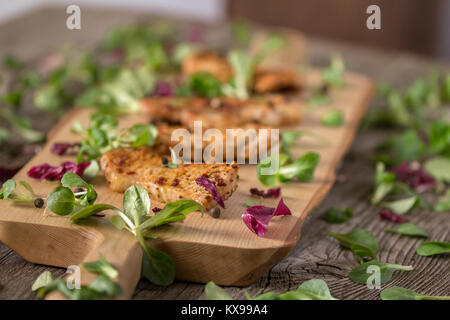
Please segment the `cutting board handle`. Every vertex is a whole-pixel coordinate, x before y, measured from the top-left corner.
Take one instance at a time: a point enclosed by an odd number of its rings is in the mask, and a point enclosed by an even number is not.
[[[90,262],[98,260],[102,256],[113,266],[117,269],[119,274],[117,279],[113,279],[121,286],[121,294],[115,299],[130,299],[141,276],[142,262],[142,250],[137,240],[131,233],[109,228],[99,231],[99,245],[93,247],[83,260],[83,262],[78,265],[80,273],[81,285],[89,285],[98,275],[87,271],[82,265],[85,262]],[[58,292],[53,292],[45,297],[50,300],[61,299],[66,298]]]

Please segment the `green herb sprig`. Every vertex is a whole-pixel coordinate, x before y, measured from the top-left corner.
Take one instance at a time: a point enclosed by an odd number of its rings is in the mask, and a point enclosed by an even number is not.
[[[433,210],[439,212],[449,212],[450,210],[450,189],[447,189],[446,193],[439,197],[437,203],[434,205]]]
[[[162,163],[162,166],[168,168],[177,168],[180,162],[177,155],[175,151],[172,147],[169,147],[171,155],[171,162],[167,161],[167,163]]]
[[[431,241],[429,242],[424,242],[420,245],[417,247],[416,252],[418,255],[424,256],[428,256],[444,254],[450,253],[450,243],[446,242],[436,241]]]
[[[388,228],[384,229],[385,231],[395,233],[406,236],[413,237],[419,237],[426,238],[428,237],[428,233],[421,228],[416,225],[412,223],[403,223],[398,226],[399,227],[393,228]]]
[[[236,49],[229,52],[228,56],[228,60],[233,70],[233,79],[228,83],[223,85],[222,89],[225,95],[233,96],[242,100],[248,99],[249,95],[250,95],[249,90],[251,86],[251,82],[253,78],[254,69],[256,64],[256,59],[250,57],[248,54],[241,50]]]
[[[102,203],[98,204],[94,203],[97,198],[97,194],[93,186],[84,181],[80,176],[68,171],[61,180],[61,186],[57,186],[46,198],[46,205],[49,210],[61,216],[71,215],[70,219],[75,223],[80,220],[108,210],[115,211],[118,215],[110,217],[110,221],[117,229],[125,229],[135,235],[143,250],[143,274],[151,282],[160,285],[168,285],[173,282],[175,275],[175,266],[172,259],[166,254],[149,246],[145,239],[156,238],[156,235],[151,232],[152,229],[172,222],[183,221],[188,213],[199,211],[203,214],[204,208],[195,201],[188,199],[183,199],[166,204],[162,210],[152,216],[147,215],[150,210],[150,199],[146,190],[134,184],[125,191],[123,199],[123,211],[109,204]],[[30,194],[22,194],[15,191],[16,185],[15,180],[7,180],[0,190],[0,198],[16,201],[31,202],[35,200],[34,192],[26,182],[19,182]],[[94,271],[108,277],[114,278],[114,271],[101,259],[95,263],[84,266],[90,271]],[[83,295],[87,292],[72,293],[68,291],[63,282],[57,279],[44,291],[60,290],[68,297],[80,298],[77,295]],[[98,297],[94,294],[92,298]]]
[[[13,179],[9,179],[4,182],[0,191],[0,199],[7,200],[11,200],[15,202],[22,203],[30,203],[35,201],[36,197],[35,193],[32,188],[28,183],[24,181],[20,181],[16,183]]]
[[[375,179],[375,190],[371,199],[372,204],[377,204],[381,202],[385,196],[391,192],[394,189],[395,185],[396,178],[395,174],[391,172],[387,172],[385,168],[385,164],[382,162],[378,162],[376,166]]]
[[[342,125],[344,121],[344,115],[342,111],[338,110],[331,110],[327,112],[321,117],[321,123],[324,125],[331,127],[338,127]]]
[[[339,234],[331,232],[327,234],[339,240],[340,244],[344,247],[350,249],[361,263],[363,263],[365,258],[376,259],[376,254],[379,247],[378,242],[374,235],[370,232],[364,229],[357,229],[345,234]]]
[[[258,163],[257,170],[257,177],[265,186],[272,186],[279,182],[290,182],[295,178],[301,182],[310,182],[313,178],[315,169],[319,163],[320,155],[313,152],[307,153],[295,160],[293,157],[290,149],[299,138],[303,136],[310,136],[327,145],[329,141],[314,133],[305,131],[285,131],[281,133],[281,148],[278,159],[278,167],[273,174],[264,174],[265,168],[270,168],[273,161],[276,165],[276,155],[271,155]]]
[[[0,144],[7,140],[11,131],[15,132],[20,135],[29,142],[42,142],[45,138],[45,134],[34,129],[29,118],[20,114],[20,110],[22,106],[25,96],[39,84],[40,78],[36,72],[27,71],[24,63],[13,56],[8,55],[3,59],[4,75],[9,75],[13,81],[9,81],[5,86],[4,91],[0,96],[0,118],[6,121],[9,126],[0,128]],[[0,77],[0,82],[2,82],[2,77]]]
[[[71,172],[66,172],[61,180],[61,186],[56,187],[47,197],[46,204],[48,209],[57,214],[63,216],[76,213],[93,204],[97,198],[97,193],[92,185],[87,183],[79,176]]]
[[[32,290],[37,292],[38,297],[42,298],[51,292],[58,291],[66,297],[72,300],[100,300],[115,297],[121,293],[121,288],[117,283],[112,280],[118,277],[118,271],[102,257],[98,260],[93,262],[84,263],[83,267],[90,272],[100,274],[89,286],[80,286],[80,288],[73,288],[69,287],[66,281],[60,278],[54,279],[52,275],[49,271],[44,271],[35,281],[32,287]]]
[[[329,66],[321,70],[321,81],[320,85],[312,90],[311,95],[307,103],[312,106],[317,106],[326,105],[331,103],[330,88],[339,88],[343,87],[345,83],[344,79],[345,69],[345,65],[343,60],[340,55],[335,54],[331,57]],[[336,115],[332,116],[336,118]],[[336,120],[332,121],[335,122]]]
[[[412,190],[405,184],[396,180],[396,175],[392,172],[386,171],[384,162],[378,162],[376,166],[375,179],[374,178],[375,185],[375,189],[372,195],[371,200],[372,204],[376,204],[397,214],[402,215],[406,214],[416,207],[420,207],[429,208],[430,206],[428,202],[418,194]],[[392,200],[386,200],[389,196]],[[395,197],[393,200],[391,196]]]
[[[106,79],[96,86],[88,87],[84,92],[79,95],[74,103],[79,106],[88,107],[95,107],[104,113],[116,114],[121,113],[137,113],[140,109],[140,99],[150,92],[156,83],[155,75],[147,68],[141,67],[133,69],[125,67],[112,72],[112,75],[105,75]]]
[[[246,291],[245,294],[247,300],[338,300],[332,296],[326,283],[326,282],[320,279],[313,279],[304,282],[294,291],[290,291],[280,294],[269,292],[253,297],[251,297]],[[207,300],[233,300],[232,298],[225,290],[218,286],[213,282],[208,282],[205,287],[205,295]]]
[[[409,271],[413,270],[413,266],[405,266],[401,265],[382,262],[376,260],[372,260],[361,264],[351,271],[349,278],[356,283],[367,284],[369,278],[372,274],[367,272],[370,266],[377,266],[380,271],[380,284],[384,284],[390,281],[394,272],[397,271]]]
[[[84,208],[93,204],[97,198],[97,194],[93,186],[84,181],[81,177],[71,172],[66,172],[61,180],[61,184],[51,191],[46,198],[37,197],[31,186],[27,182],[23,181],[16,182],[10,179],[5,182],[0,190],[0,199],[7,200],[22,204],[33,203],[36,207],[41,208],[44,206],[44,200],[46,200],[46,207],[54,213],[63,216],[76,213]]]
[[[154,145],[158,133],[156,127],[151,124],[136,124],[129,128],[118,132],[117,130],[118,122],[112,115],[96,113],[91,115],[89,126],[85,131],[79,122],[75,122],[72,126],[72,132],[82,135],[85,139],[81,143],[77,159],[78,162],[96,160],[104,153],[115,149],[129,147],[133,148],[145,145],[150,146]]]
[[[397,90],[390,85],[382,82],[378,87],[378,92],[379,96],[385,98],[385,104],[383,108],[372,108],[365,120],[364,126],[394,126],[414,129],[425,128],[429,119],[426,118],[427,113],[433,113],[426,110],[438,111],[437,114],[441,114],[443,105],[450,102],[450,75],[441,75],[433,70],[428,76],[417,79],[403,90]]]
[[[410,188],[404,183],[396,180],[396,175],[392,172],[386,172],[384,164],[380,162],[377,164],[377,168],[375,176],[375,190],[372,196],[372,203],[377,204],[398,214],[403,215],[418,207],[425,209],[432,209],[435,211],[441,212],[446,211],[448,207],[447,204],[448,200],[445,192],[438,200],[434,206],[421,195]],[[386,198],[390,198],[390,200],[386,200]]]
[[[313,180],[315,170],[320,160],[320,156],[318,153],[310,152],[301,156],[294,161],[289,161],[289,156],[283,153],[279,153],[278,165],[275,169],[275,172],[271,174],[265,174],[263,170],[266,170],[276,164],[275,154],[270,156],[260,162],[257,167],[257,176],[260,182],[267,186],[274,186],[277,182],[284,183],[292,181],[296,179],[301,182],[309,182]]]
[[[327,210],[324,217],[327,222],[332,223],[343,223],[347,222],[353,218],[353,211],[349,208],[342,209],[340,208],[329,208],[331,209]]]
[[[151,282],[158,285],[168,285],[172,283],[175,276],[175,266],[173,261],[168,255],[161,251],[155,249],[147,244],[146,239],[156,237],[151,231],[151,229],[170,223],[184,220],[187,214],[198,211],[204,212],[203,207],[193,200],[187,199],[183,199],[166,204],[162,210],[152,216],[147,215],[150,210],[150,199],[146,190],[139,186],[133,185],[125,191],[123,199],[123,211],[109,204],[94,204],[84,208],[71,216],[71,220],[75,222],[106,210],[114,210],[119,215],[110,217],[110,221],[117,229],[124,229],[135,235],[143,250],[143,275]]]
[[[218,97],[223,96],[222,84],[219,79],[218,79],[211,74],[206,72],[198,72],[189,77],[186,85],[185,92],[181,95],[189,96],[193,95],[194,92],[198,97],[210,98],[214,98]],[[182,89],[178,89],[178,94],[180,95],[181,90]]]
[[[450,296],[429,296],[420,294],[412,290],[396,286],[394,286],[383,290],[380,294],[381,300],[450,300]]]

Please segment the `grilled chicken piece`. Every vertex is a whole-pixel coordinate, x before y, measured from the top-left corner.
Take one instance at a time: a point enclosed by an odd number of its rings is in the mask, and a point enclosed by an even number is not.
[[[290,70],[256,70],[254,77],[253,86],[253,90],[257,93],[264,93],[284,91],[288,90],[292,91],[296,91],[300,88],[300,84],[294,72]]]
[[[224,83],[228,82],[232,75],[232,71],[230,66],[228,62],[223,58],[217,54],[213,52],[193,52],[185,57],[182,62],[181,68],[184,75],[189,76],[198,72],[207,72],[211,74],[222,82]]]
[[[218,191],[224,200],[228,199],[237,188],[238,168],[238,164],[179,164],[177,168],[167,168],[162,166],[162,158],[158,155],[149,147],[140,147],[138,148],[127,148],[114,150],[106,153],[101,157],[100,162],[109,186],[114,191],[119,192],[123,192],[131,185],[136,184],[147,190],[151,199],[160,202],[169,202],[176,201],[180,199],[191,199],[197,202],[207,210],[214,208],[217,204],[210,192],[206,191],[204,187],[197,184],[195,180],[205,174],[211,182],[215,183]]]
[[[250,123],[274,127],[278,126],[298,123],[300,120],[300,106],[296,104],[288,102],[285,97],[278,95],[274,95],[268,97],[254,98],[242,101],[242,100],[227,97],[217,98],[211,100],[203,98],[189,97],[180,97],[176,98],[166,97],[152,97],[141,100],[141,104],[142,110],[148,114],[154,121],[167,121],[171,123],[177,123],[192,129],[194,120],[201,120],[203,126],[214,128],[232,128],[241,126]]]
[[[182,62],[182,72],[185,76],[189,76],[198,72],[207,72],[211,74],[222,82],[227,83],[232,76],[232,69],[227,60],[224,58],[213,52],[200,52],[202,51],[189,54]],[[300,88],[300,82],[295,72],[287,70],[256,69],[253,80],[252,88],[255,93],[270,93],[289,90],[296,91]]]
[[[214,128],[202,127],[202,136],[208,133],[207,129],[218,129],[223,139],[222,158],[216,158],[223,162],[226,158],[226,149],[233,150],[235,159],[237,159],[239,155],[236,141],[240,139],[245,142],[244,152],[243,156],[245,160],[254,159],[258,154],[260,146],[263,148],[270,149],[272,143],[271,134],[271,128],[254,124],[247,124],[237,128],[222,128],[224,129]],[[156,153],[164,155],[170,154],[170,150],[169,147],[174,147],[182,142],[183,150],[191,150],[190,157],[180,152],[180,156],[190,160],[194,159],[195,150],[199,148],[202,152],[215,140],[195,144],[193,130],[188,130],[191,135],[189,139],[177,139],[175,135],[173,140],[172,135],[176,130],[181,129],[186,130],[183,126],[170,125],[164,122],[162,123],[157,123],[158,135],[155,144],[152,148]],[[233,129],[238,130],[233,133],[236,137],[236,139],[227,139],[227,129]],[[216,157],[216,150],[213,149],[212,156]],[[263,135],[260,130],[266,130],[267,134]],[[254,138],[250,139],[249,137],[253,135],[254,131]],[[254,130],[253,132],[248,130]]]

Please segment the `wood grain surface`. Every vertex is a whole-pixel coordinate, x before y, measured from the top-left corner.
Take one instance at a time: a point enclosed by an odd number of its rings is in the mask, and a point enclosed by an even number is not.
[[[381,244],[378,259],[395,263],[411,264],[415,267],[414,271],[396,275],[391,282],[383,287],[399,285],[430,295],[449,295],[450,265],[448,257],[421,257],[413,253],[421,241],[403,238],[381,231],[390,224],[378,218],[379,208],[370,205],[367,199],[372,187],[374,164],[370,161],[374,146],[393,131],[382,131],[368,130],[359,132],[353,145],[337,175],[337,182],[321,206],[308,217],[302,230],[302,237],[289,256],[269,270],[267,274],[246,288],[231,287],[226,289],[234,298],[243,298],[243,291],[248,290],[251,295],[269,291],[280,292],[296,288],[303,281],[314,278],[320,278],[326,280],[334,296],[343,299],[379,299],[379,290],[370,290],[349,280],[347,274],[358,264],[352,254],[340,247],[336,241],[326,236],[327,232],[346,232],[356,228],[365,228],[373,232]],[[409,54],[397,52],[378,52],[372,49],[348,45],[310,37],[310,57],[313,64],[319,66],[327,65],[330,52],[341,52],[349,69],[369,75],[379,81],[388,81],[399,87],[404,87],[417,76],[426,74],[432,66],[449,71],[449,65],[439,61],[431,61]],[[63,28],[57,29],[55,25],[64,23],[64,10],[46,9],[0,27],[0,53],[12,52],[29,59],[40,55],[64,41],[69,32]],[[44,270],[51,270],[55,276],[63,274],[65,270],[28,263],[6,246],[0,244],[0,283],[4,286],[0,291],[0,299],[33,299],[36,295],[29,290],[35,278]],[[123,12],[83,11],[87,32],[70,35],[80,47],[88,47],[100,39],[103,32],[110,26],[114,24],[145,20],[146,16]],[[203,298],[203,285],[178,280],[168,288],[155,286],[141,279],[134,294],[134,299],[192,299]],[[429,232],[432,240],[449,241],[449,216],[418,209],[410,214],[410,219]],[[351,207],[355,213],[355,218],[345,225],[329,225],[322,218],[323,211],[332,206]],[[27,156],[18,153],[18,148],[11,144],[1,148],[1,163],[22,164],[28,160]],[[38,127],[48,130],[54,120],[45,118],[35,122]],[[42,34],[52,35],[42,38]],[[28,113],[33,114],[31,108]]]

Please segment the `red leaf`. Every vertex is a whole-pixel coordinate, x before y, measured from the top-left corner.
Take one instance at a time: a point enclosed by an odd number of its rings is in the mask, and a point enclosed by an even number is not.
[[[27,173],[29,177],[42,180],[56,181],[60,181],[64,175],[64,174],[68,172],[72,172],[80,176],[84,173],[85,169],[89,166],[90,162],[82,162],[78,164],[67,161],[61,164],[60,166],[54,167],[46,163],[38,166],[32,167]]]
[[[291,212],[288,207],[284,203],[281,198],[276,208],[273,208],[260,205],[247,208],[243,214],[242,213],[242,218],[247,227],[253,232],[260,237],[263,237],[266,233],[268,229],[268,225],[272,217],[280,215],[291,215]]]
[[[394,168],[394,172],[396,175],[396,179],[404,183],[414,190],[420,193],[429,190],[433,188],[435,184],[435,179],[419,166],[414,163],[405,162]]]
[[[251,188],[250,191],[251,194],[254,195],[265,198],[269,198],[273,197],[274,198],[278,198],[281,194],[281,190],[280,188],[276,188],[268,189],[267,192],[264,192],[264,190],[260,190],[256,188]]]
[[[222,197],[218,191],[215,185],[205,176],[201,176],[195,180],[198,185],[202,186],[209,192],[210,192],[216,202],[223,208],[225,208],[225,205]]]
[[[401,223],[409,221],[409,220],[388,210],[383,209],[383,210],[380,211],[379,214],[382,219],[391,221],[397,223]]]

